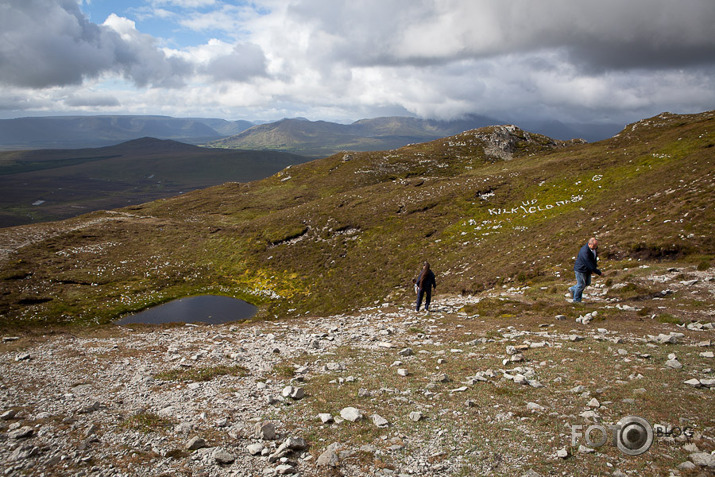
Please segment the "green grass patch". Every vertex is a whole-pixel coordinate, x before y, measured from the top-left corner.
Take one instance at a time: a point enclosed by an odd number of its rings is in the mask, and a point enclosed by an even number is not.
[[[246,367],[238,365],[229,366],[223,365],[218,366],[187,368],[181,368],[159,373],[154,376],[157,379],[169,381],[192,382],[202,382],[209,381],[218,376],[235,376],[244,377],[250,374]]]

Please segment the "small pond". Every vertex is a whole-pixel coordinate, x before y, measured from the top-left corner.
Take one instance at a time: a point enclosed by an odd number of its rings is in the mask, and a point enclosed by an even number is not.
[[[136,324],[191,323],[199,322],[209,324],[217,324],[248,319],[254,316],[257,311],[257,307],[242,300],[224,296],[210,295],[202,295],[175,300],[123,318],[114,322],[119,325]]]

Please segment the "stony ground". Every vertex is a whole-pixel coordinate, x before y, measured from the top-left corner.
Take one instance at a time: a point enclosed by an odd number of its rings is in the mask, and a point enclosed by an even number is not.
[[[585,307],[562,304],[569,313],[490,317],[464,311],[486,298],[529,301],[530,287],[496,289],[478,297],[436,296],[432,313],[415,313],[407,305],[379,304],[354,315],[296,318],[284,321],[163,327],[116,327],[5,335],[0,346],[0,468],[4,475],[204,475],[208,476],[301,475],[711,475],[715,467],[715,422],[713,358],[714,269],[698,272],[693,268],[648,270],[641,280],[661,286],[663,297],[635,303],[610,297],[603,286],[590,287]],[[590,447],[582,434],[593,424],[613,425],[626,416],[641,416],[657,428],[651,448],[640,456],[629,456],[610,443]],[[670,323],[642,311],[646,305],[682,319]],[[711,305],[692,308],[692,301]]]

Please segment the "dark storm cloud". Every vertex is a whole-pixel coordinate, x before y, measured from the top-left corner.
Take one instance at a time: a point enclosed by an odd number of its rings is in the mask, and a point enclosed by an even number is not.
[[[533,1],[519,0],[500,2],[491,0],[397,1],[366,0],[361,2],[323,1],[298,2],[289,8],[288,15],[295,20],[312,26],[312,33],[308,40],[314,58],[363,65],[405,65],[422,66],[469,59],[481,59],[507,54],[519,54],[548,49],[562,51],[575,65],[594,70],[642,68],[672,68],[715,63],[715,0],[602,0],[598,1],[548,0]]]
[[[115,17],[114,22],[125,30],[121,32],[111,26],[93,24],[82,14],[75,0],[5,0],[0,6],[0,83],[33,88],[81,84],[85,78],[94,78],[106,73],[119,74],[141,86],[179,86],[182,82],[182,78],[192,72],[191,66],[183,60],[167,57],[156,45],[152,37],[140,34],[122,23],[122,19]]]

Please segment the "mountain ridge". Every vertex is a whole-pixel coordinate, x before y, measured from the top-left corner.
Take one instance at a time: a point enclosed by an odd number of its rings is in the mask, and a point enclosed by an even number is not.
[[[137,115],[99,115],[95,116],[61,116],[31,117],[0,120],[0,150],[9,150],[45,148],[82,148],[107,146],[146,136],[173,140],[198,145],[213,143],[222,147],[279,150],[317,157],[324,157],[343,150],[374,150],[395,149],[414,142],[422,142],[452,135],[467,130],[494,124],[503,124],[508,121],[473,114],[460,120],[443,121],[400,116],[362,119],[349,124],[342,124],[326,121],[310,121],[304,118],[285,118],[278,121],[260,123],[243,120],[230,121],[214,118],[175,118],[167,116]],[[523,121],[516,124],[521,128],[564,140],[581,137],[591,142],[608,138],[621,129],[622,125],[565,123],[558,121]],[[275,130],[289,125],[291,129],[268,137],[259,135],[269,129]],[[235,137],[253,127],[257,128],[251,133],[254,137],[239,144],[234,142],[248,136]]]

